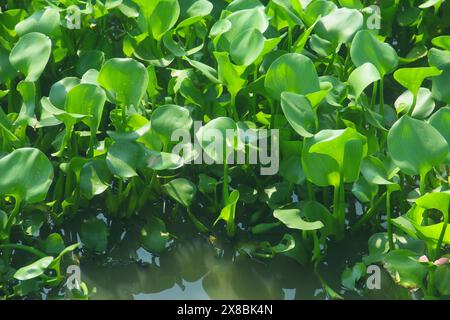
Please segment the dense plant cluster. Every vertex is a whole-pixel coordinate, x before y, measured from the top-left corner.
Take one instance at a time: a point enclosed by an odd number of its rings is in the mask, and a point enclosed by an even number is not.
[[[263,260],[284,254],[301,264],[321,265],[328,253],[329,245],[362,234],[368,234],[368,252],[359,263],[349,265],[342,275],[343,288],[361,293],[365,288],[366,269],[374,264],[384,268],[397,285],[407,288],[415,298],[448,298],[450,294],[449,250],[450,160],[450,1],[441,0],[334,0],[31,0],[4,0],[0,6],[0,298],[40,298],[44,290],[48,297],[87,298],[90,290],[85,285],[69,291],[65,286],[65,266],[79,263],[80,259],[110,260],[115,249],[126,239],[131,251],[141,247],[155,255],[162,254],[183,239],[199,233],[215,247],[227,242],[234,247],[234,256],[246,255]],[[220,130],[246,128],[279,130],[279,172],[274,175],[260,175],[261,164],[193,164],[190,152],[176,153],[171,136],[179,128],[194,132],[193,121],[203,121],[204,127]],[[340,288],[330,288],[317,272],[329,298],[340,298]],[[228,143],[236,148],[235,138]],[[201,145],[208,154],[208,145]]]

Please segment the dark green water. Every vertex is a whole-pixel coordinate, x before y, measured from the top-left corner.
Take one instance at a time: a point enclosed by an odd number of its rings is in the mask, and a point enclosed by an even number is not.
[[[137,250],[137,262],[111,261],[106,264],[100,264],[90,261],[81,264],[82,280],[87,283],[89,288],[96,288],[96,293],[92,295],[91,299],[186,299],[190,300],[201,299],[328,299],[326,292],[311,266],[302,266],[287,257],[280,255],[273,259],[253,259],[247,255],[219,250],[205,239],[194,238],[190,240],[178,241],[162,257],[154,257],[142,249]],[[401,299],[408,298],[407,292],[394,285],[385,273],[382,278],[382,290],[370,290],[361,295],[344,291],[340,285],[340,276],[346,265],[360,261],[367,243],[365,238],[351,240],[329,248],[327,260],[320,265],[319,272],[326,283],[345,298],[350,299]]]

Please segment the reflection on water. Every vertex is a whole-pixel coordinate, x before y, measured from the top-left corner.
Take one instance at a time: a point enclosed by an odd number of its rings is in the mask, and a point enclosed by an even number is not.
[[[162,257],[154,257],[142,249],[137,250],[138,262],[133,262],[100,266],[91,262],[82,264],[82,280],[86,282],[89,288],[96,288],[96,293],[91,297],[95,299],[183,299],[187,300],[206,299],[326,299],[325,293],[311,266],[302,266],[289,258],[281,255],[269,260],[256,260],[244,254],[237,256],[230,256],[219,250],[203,239],[196,239],[188,241],[177,241]],[[357,262],[362,253],[359,248],[365,246],[366,240],[348,242],[337,248],[329,248],[329,259],[318,269],[326,282],[346,298],[362,298],[342,290],[340,286],[340,275],[346,265]],[[365,299],[407,298],[403,291],[393,290],[389,277],[383,276],[384,291],[367,293]]]

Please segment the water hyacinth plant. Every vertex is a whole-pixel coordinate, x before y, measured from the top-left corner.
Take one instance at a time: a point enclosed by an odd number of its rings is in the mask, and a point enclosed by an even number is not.
[[[0,299],[94,299],[98,297],[95,279],[86,275],[91,268],[128,268],[122,274],[138,279],[132,289],[110,290],[117,292],[158,292],[180,284],[200,281],[208,298],[287,298],[282,289],[295,289],[295,298],[338,299],[450,299],[450,146],[450,1],[400,0],[94,0],[5,0],[0,3]],[[156,288],[148,289],[140,265],[145,265]],[[242,293],[242,274],[252,281]],[[300,277],[311,271],[313,285]],[[200,267],[197,256],[209,257]],[[254,280],[261,272],[265,281]],[[261,262],[270,267],[260,271]],[[70,270],[80,270],[76,278]]]

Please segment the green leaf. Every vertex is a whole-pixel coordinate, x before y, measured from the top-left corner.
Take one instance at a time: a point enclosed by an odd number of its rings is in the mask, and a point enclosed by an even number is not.
[[[203,193],[213,193],[216,189],[218,182],[217,180],[211,177],[204,174],[200,174],[199,177],[199,190]]]
[[[98,79],[99,84],[105,89],[110,100],[117,105],[131,107],[131,106],[138,107],[140,102],[147,90],[149,78],[147,71],[144,65],[134,59],[124,58],[114,58],[107,61],[103,66],[100,71]]]
[[[304,220],[301,215],[301,211],[298,209],[278,209],[273,212],[274,217],[279,220],[289,228],[301,230],[308,230],[308,231],[321,229],[325,226],[321,221],[309,222]]]
[[[80,235],[81,240],[84,246],[89,249],[98,253],[102,253],[107,249],[108,239],[108,229],[105,223],[101,220],[95,218],[91,218],[91,219],[84,221],[81,226]]]
[[[443,265],[436,268],[434,278],[436,286],[436,287],[440,294],[444,295],[445,296],[450,296],[450,267],[447,265]]]
[[[405,68],[399,69],[394,72],[394,77],[397,82],[410,91],[416,96],[422,84],[425,79],[431,77],[438,76],[443,72],[434,67],[424,67],[420,68]]]
[[[95,159],[90,161],[83,166],[80,173],[80,191],[83,196],[90,200],[95,196],[100,194],[107,190],[110,185],[111,179],[112,178],[111,173],[108,168],[106,161],[103,159]]]
[[[60,109],[64,109],[66,102],[67,95],[70,90],[77,85],[80,84],[80,80],[75,77],[67,77],[53,84],[50,89],[49,98],[52,104]]]
[[[396,52],[389,44],[381,42],[368,30],[362,30],[357,33],[352,42],[350,53],[353,63],[358,67],[369,62],[376,67],[382,77],[396,69],[398,62],[398,56]]]
[[[12,66],[9,60],[9,52],[5,49],[0,46],[0,82],[2,83],[6,83],[16,77],[18,73],[17,72]]]
[[[362,160],[361,165],[361,172],[365,179],[369,182],[373,184],[380,185],[388,185],[394,183],[389,180],[387,169],[381,160],[373,156],[368,156]]]
[[[311,137],[316,127],[316,116],[309,101],[305,96],[293,93],[287,92],[283,92],[281,95],[281,105],[283,112],[293,129],[300,135],[304,137]]]
[[[414,252],[404,249],[391,251],[384,257],[383,262],[384,266],[396,283],[408,289],[423,288],[424,284],[424,279],[427,273],[427,268],[418,261],[418,254]]]
[[[446,36],[439,36],[435,38],[432,39],[432,44],[437,47],[441,48],[445,50],[450,51],[450,36],[448,35],[444,35]]]
[[[60,254],[65,248],[64,240],[62,238],[60,234],[56,233],[51,233],[43,243],[42,246],[44,250],[47,254],[56,256]]]
[[[269,21],[263,9],[261,8],[250,8],[248,9],[240,10],[232,13],[225,19],[231,22],[231,28],[227,32],[222,35],[221,39],[221,46],[223,46],[226,51],[237,36],[246,30],[252,29],[256,29],[263,33],[265,32],[269,25]]]
[[[82,120],[87,125],[91,128],[91,135],[95,135],[99,127],[103,112],[104,105],[106,101],[106,96],[103,90],[97,85],[86,83],[82,83],[73,87],[68,93],[66,98],[65,109],[68,113],[90,116]]]
[[[15,279],[23,281],[28,280],[30,280],[38,277],[42,275],[52,262],[54,258],[49,256],[38,260],[31,264],[21,268],[15,272],[14,277]]]
[[[199,143],[205,153],[217,163],[224,163],[224,159],[228,159],[228,156],[234,151],[235,147],[234,135],[232,136],[227,135],[227,131],[235,133],[237,129],[237,125],[231,118],[223,117],[219,117],[209,122],[200,128],[196,134]]]
[[[235,224],[236,206],[240,196],[240,194],[238,190],[233,190],[230,195],[228,201],[226,205],[221,211],[220,215],[219,216],[214,223],[214,227],[220,220],[222,220],[226,222],[227,233],[228,237],[233,237],[235,234],[235,228],[236,228]]]
[[[279,101],[283,92],[288,92],[306,95],[320,90],[319,80],[313,62],[307,57],[300,54],[293,53],[289,53],[283,55],[274,61],[268,69],[264,84],[265,88],[271,97]]]
[[[145,18],[149,34],[153,36],[154,39],[159,40],[161,39],[163,35],[175,25],[179,17],[180,13],[180,6],[177,0],[156,0],[149,2],[146,0],[134,0],[140,7],[144,18]]]
[[[166,244],[170,239],[168,234],[166,228],[164,221],[154,216],[150,216],[145,226],[141,228],[140,234],[142,246],[147,250],[153,253],[159,254],[165,250]]]
[[[315,27],[315,31],[320,38],[325,39],[331,42],[335,48],[342,43],[347,43],[352,40],[353,36],[363,27],[363,16],[357,9],[339,8],[320,18]]]
[[[170,143],[172,134],[177,130],[183,130],[187,131],[191,128],[193,121],[190,114],[189,109],[175,105],[165,105],[159,107],[154,111],[152,112],[151,119],[151,124],[152,130],[158,134],[166,143]]]
[[[307,179],[319,186],[338,186],[341,182],[351,183],[358,179],[361,160],[367,153],[367,141],[366,137],[360,134],[355,130],[351,128],[343,130],[323,130],[312,137],[305,140],[302,155],[302,163]],[[341,181],[341,174],[344,181]]]
[[[33,148],[20,148],[0,159],[0,194],[4,196],[12,196],[16,198],[16,201],[24,201],[28,203],[36,203],[45,199],[53,179],[53,166],[46,156],[40,150]]]
[[[417,120],[405,115],[401,119],[397,121],[389,131],[387,141],[389,152],[395,164],[405,173],[409,175],[421,174],[423,176],[435,166],[441,163],[447,156],[449,151],[449,147],[443,136],[431,125],[420,120]]]
[[[450,103],[450,86],[449,88],[448,84],[450,81],[450,68],[446,68],[441,75],[433,77],[432,80],[432,92],[433,96],[436,100],[441,101],[446,103]]]
[[[348,81],[352,90],[356,100],[358,100],[359,97],[369,85],[381,79],[381,75],[380,74],[374,65],[369,62],[367,63],[363,64],[354,70],[350,75]]]
[[[362,263],[357,263],[351,268],[346,268],[342,274],[341,278],[341,282],[343,286],[350,290],[355,290],[355,286],[357,281],[358,281],[365,275],[366,271],[366,266]]]
[[[261,32],[257,29],[253,29],[249,30],[245,30],[235,37],[231,43],[230,48],[230,55],[233,61],[239,65],[247,66],[252,64],[259,56],[263,50],[264,44],[265,39]]]
[[[218,65],[218,76],[221,83],[225,85],[232,96],[236,97],[239,92],[246,84],[248,80],[244,77],[244,73],[246,70],[246,66],[237,65],[233,64],[230,60],[229,54],[225,52],[214,52],[214,55],[217,61]]]
[[[433,111],[435,107],[435,102],[429,89],[425,88],[420,88],[417,95],[416,102],[414,109],[411,115],[414,118],[420,119],[424,119],[428,117]],[[414,102],[414,94],[410,91],[406,91],[401,95],[397,99],[394,104],[397,113],[402,113],[408,114]]]
[[[379,189],[378,185],[369,182],[363,177],[365,176],[360,176],[357,181],[355,181],[352,187],[352,192],[355,197],[361,202],[364,203],[368,203],[372,201],[378,193]]]
[[[125,178],[129,178],[137,176],[136,169],[143,166],[145,162],[144,157],[145,153],[142,146],[134,142],[118,141],[109,147],[106,159],[106,163],[111,173],[118,177]]]
[[[41,33],[32,32],[25,35],[19,39],[19,40],[12,50],[10,56],[10,62],[12,66],[26,76],[25,81],[30,82],[34,82],[39,79],[46,66],[50,56],[51,50],[51,41],[48,37]]]
[[[105,55],[103,51],[97,50],[83,50],[78,53],[79,59],[76,65],[76,72],[78,76],[82,76],[91,69],[100,70],[105,61]]]
[[[179,168],[183,166],[183,158],[176,154],[171,153],[161,152],[150,150],[145,150],[145,155],[147,159],[147,166],[152,169],[157,171],[166,170],[174,170]]]
[[[197,192],[197,187],[190,181],[186,179],[182,178],[178,178],[173,180],[162,186],[163,190],[173,199],[185,207],[191,206]]]
[[[32,32],[36,32],[44,34],[50,37],[55,36],[60,32],[60,15],[58,10],[49,7],[44,10],[35,11],[32,15],[18,23],[15,27],[15,30],[18,36],[22,36],[28,33]]]
[[[429,122],[445,139],[450,146],[450,125],[449,127],[450,119],[450,107],[444,107],[442,108],[441,108],[430,117]],[[447,156],[446,160],[445,160],[447,164],[450,164],[450,152]]]

